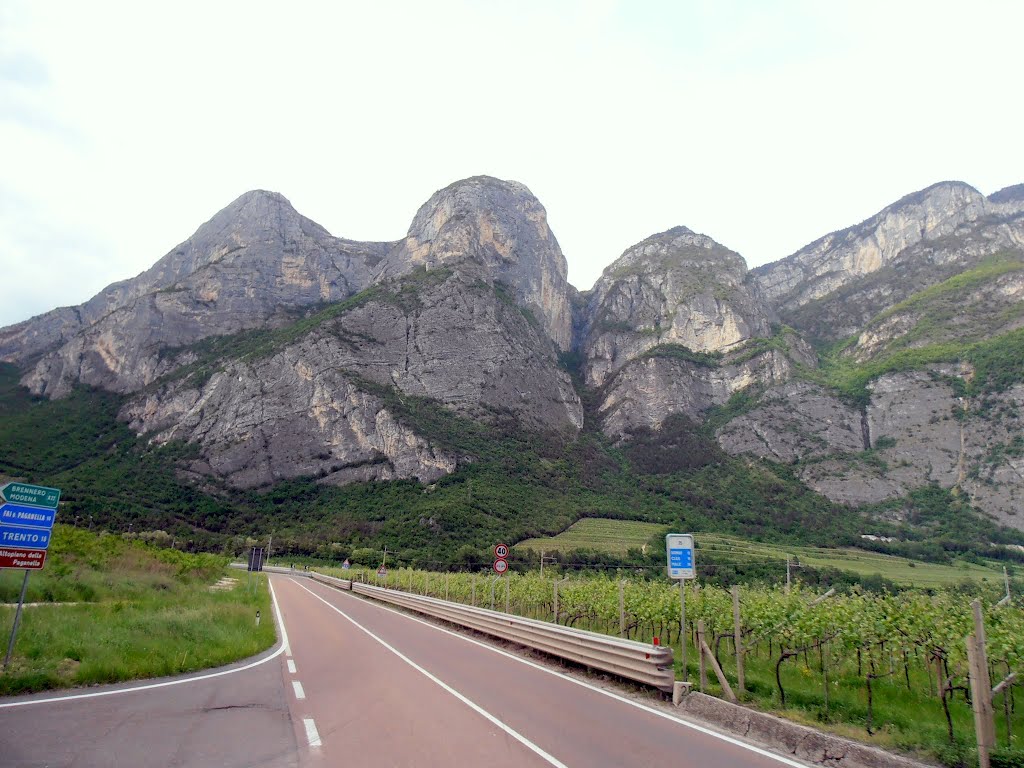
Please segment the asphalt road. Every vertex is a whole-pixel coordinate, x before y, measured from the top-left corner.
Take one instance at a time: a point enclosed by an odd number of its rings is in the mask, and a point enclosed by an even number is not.
[[[322,766],[588,766],[714,766],[718,767],[803,765],[685,721],[660,707],[652,707],[569,677],[549,667],[359,597],[299,577],[273,575],[271,582],[286,637],[276,650],[246,664],[189,679],[26,699],[0,699],[0,765],[4,768],[131,766],[318,768]]]

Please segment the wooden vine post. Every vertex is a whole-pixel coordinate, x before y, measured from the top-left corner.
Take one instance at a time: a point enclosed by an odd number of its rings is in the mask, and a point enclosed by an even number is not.
[[[745,694],[745,686],[744,651],[742,640],[740,607],[739,596],[739,586],[733,585],[732,590],[734,629],[734,647],[736,659],[737,671],[737,687],[740,695]]]
[[[978,749],[979,768],[990,768],[991,764],[990,755],[995,743],[994,697],[1014,682],[1016,675],[1011,673],[993,689],[991,685],[986,650],[986,634],[981,604],[980,600],[973,600],[972,607],[975,633],[966,638],[966,643],[969,666],[969,677]]]

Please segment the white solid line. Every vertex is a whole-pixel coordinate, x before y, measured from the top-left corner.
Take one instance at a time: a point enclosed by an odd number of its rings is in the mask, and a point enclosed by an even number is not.
[[[780,755],[714,730],[680,718],[583,681],[502,650],[486,643],[438,626],[432,623],[397,610],[389,606],[374,601],[367,604],[394,614],[444,633],[561,679],[644,711],[648,713],[777,761],[793,768],[808,768],[808,765]],[[334,591],[346,598],[360,599],[351,594],[338,590]]]
[[[288,670],[290,674],[296,674],[296,666],[294,660],[288,658],[287,663]]]
[[[300,681],[292,681],[292,684],[295,696],[298,699],[305,699],[305,695],[303,687]]]
[[[124,694],[196,682],[245,671],[266,663],[282,654],[288,647],[287,634],[276,596],[272,585],[268,579],[271,594],[282,638],[281,646],[270,655],[260,660],[238,668],[193,677],[137,686],[115,690],[12,702],[6,703],[0,703],[0,708],[8,708],[38,704],[53,703]]]
[[[463,695],[406,656],[335,606],[303,585],[295,582],[302,588],[333,610],[338,613],[359,629],[423,675],[499,728],[531,750],[551,765],[557,768],[569,768],[567,766],[503,722]]]
[[[304,718],[304,724],[308,742],[310,747],[319,747],[322,745],[320,737],[313,718]]]

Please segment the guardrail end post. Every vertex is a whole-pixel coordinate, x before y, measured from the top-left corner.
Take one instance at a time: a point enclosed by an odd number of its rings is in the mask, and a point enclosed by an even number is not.
[[[679,681],[675,681],[673,689],[672,698],[673,705],[678,707],[686,695],[690,693],[692,685],[690,682]]]

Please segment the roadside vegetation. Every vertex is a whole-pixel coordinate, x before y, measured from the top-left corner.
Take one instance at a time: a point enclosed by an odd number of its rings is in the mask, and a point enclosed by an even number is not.
[[[52,689],[164,676],[204,669],[251,656],[271,646],[276,640],[266,582],[250,583],[247,572],[227,569],[227,557],[160,548],[110,533],[94,533],[58,523],[54,531],[45,568],[30,574],[23,613],[10,665],[0,677],[0,696]],[[0,573],[0,625],[6,650],[25,571],[4,569]],[[263,616],[258,628],[254,622],[257,609]]]
[[[1024,608],[1019,597],[1006,607],[995,605],[1002,595],[995,585],[960,584],[952,588],[867,591],[858,586],[840,586],[826,598],[826,585],[808,586],[799,573],[790,588],[778,583],[743,586],[739,591],[741,636],[745,654],[745,690],[739,697],[747,705],[853,739],[956,766],[976,765],[973,719],[966,683],[966,637],[972,630],[970,601],[977,597],[983,602],[988,639],[987,648],[994,684],[1010,673],[1024,671]],[[597,573],[573,573],[554,563],[543,572],[514,570],[501,577],[484,568],[475,573],[442,573],[391,567],[385,576],[377,575],[376,560],[355,563],[351,569],[317,568],[330,575],[500,611],[579,628],[648,643],[673,646],[677,680],[685,678],[681,665],[679,588],[664,576],[664,554],[659,574],[624,568]],[[687,679],[701,688],[696,636],[699,621],[705,625],[707,640],[733,689],[738,690],[732,598],[728,589],[701,580],[687,583]],[[1023,758],[1024,722],[1015,707],[1016,688],[1012,686],[996,697],[997,766],[1018,765]],[[709,666],[705,692],[722,697],[723,691]],[[627,530],[626,540],[635,541],[635,533]]]

